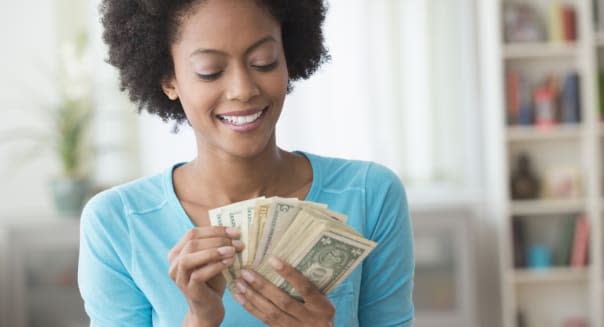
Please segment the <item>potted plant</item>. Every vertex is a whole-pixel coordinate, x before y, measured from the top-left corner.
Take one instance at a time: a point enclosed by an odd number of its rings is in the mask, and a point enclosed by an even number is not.
[[[44,152],[39,150],[51,150],[58,163],[59,170],[55,176],[51,178],[49,188],[56,208],[59,214],[67,216],[78,216],[89,194],[90,188],[90,172],[88,161],[92,153],[88,136],[93,111],[92,90],[91,58],[87,46],[87,39],[85,34],[81,34],[72,41],[65,44],[61,47],[58,75],[53,80],[57,87],[55,91],[56,99],[42,108],[42,120],[49,123],[42,129],[26,127],[3,132],[8,137],[2,137],[0,142],[28,140],[29,146],[20,146],[21,154],[24,160]]]

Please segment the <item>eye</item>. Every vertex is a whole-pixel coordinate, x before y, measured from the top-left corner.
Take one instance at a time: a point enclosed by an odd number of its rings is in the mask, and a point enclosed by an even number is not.
[[[197,75],[201,80],[206,81],[212,81],[216,80],[222,75],[222,71],[219,71],[219,72],[211,74],[203,74],[197,73]]]
[[[252,65],[252,67],[258,71],[263,72],[267,72],[272,70],[277,67],[278,63],[278,61],[275,61],[271,63],[266,65]]]

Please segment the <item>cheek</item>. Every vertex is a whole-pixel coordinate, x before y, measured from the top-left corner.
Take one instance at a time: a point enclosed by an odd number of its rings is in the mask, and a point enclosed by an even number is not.
[[[181,103],[189,120],[194,120],[196,116],[205,115],[216,107],[220,99],[220,92],[218,88],[211,85],[199,85],[202,83],[189,83],[185,89],[181,91]]]
[[[283,100],[286,94],[288,82],[288,75],[287,70],[285,70],[279,74],[276,74],[269,79],[271,80],[267,80],[263,88],[268,95],[275,100]]]

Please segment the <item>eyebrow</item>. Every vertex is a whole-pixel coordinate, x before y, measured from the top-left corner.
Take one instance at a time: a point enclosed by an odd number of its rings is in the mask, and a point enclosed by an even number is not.
[[[277,41],[271,34],[260,39],[252,44],[245,52],[246,54],[252,51],[263,44],[269,42],[277,42]],[[210,54],[227,55],[226,53],[220,50],[214,49],[199,48],[192,52],[190,56],[191,57],[198,54]]]

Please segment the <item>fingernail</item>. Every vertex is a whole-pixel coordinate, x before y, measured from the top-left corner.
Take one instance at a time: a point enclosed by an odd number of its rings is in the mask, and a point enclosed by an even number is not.
[[[230,246],[225,246],[217,249],[217,250],[221,255],[226,256],[231,256],[233,255],[235,251],[234,247]]]
[[[234,261],[234,257],[232,257],[222,260],[222,263],[228,266],[229,265],[231,265]]]
[[[233,246],[237,248],[242,248],[244,246],[242,241],[238,240],[233,240],[232,243]]]
[[[246,288],[241,281],[237,281],[236,284],[236,286],[240,293],[243,294],[246,292]]]
[[[241,274],[244,280],[245,280],[250,283],[252,283],[255,279],[255,278],[252,273],[246,270],[241,270]]]
[[[244,297],[241,294],[235,293],[234,296],[237,302],[240,302],[238,303],[243,304],[245,301]]]
[[[225,231],[229,236],[236,237],[240,235],[240,232],[238,228],[231,227],[227,227]]]
[[[282,262],[279,259],[272,257],[270,259],[269,257],[269,262],[272,267],[276,270],[282,270],[284,266]]]

